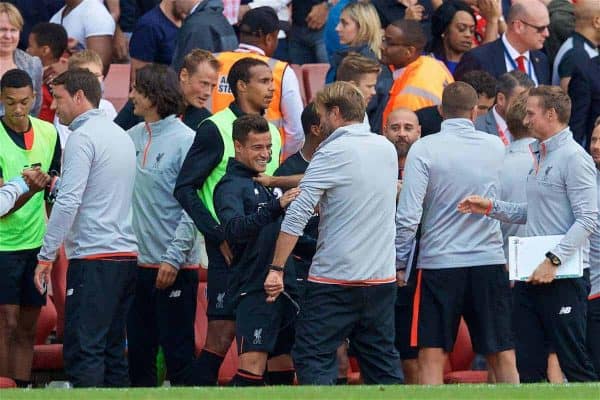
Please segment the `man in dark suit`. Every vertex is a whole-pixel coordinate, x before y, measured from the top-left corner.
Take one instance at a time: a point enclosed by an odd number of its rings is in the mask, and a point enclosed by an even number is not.
[[[512,141],[512,136],[509,131],[505,120],[507,111],[512,103],[520,94],[534,86],[534,82],[525,74],[518,70],[514,70],[500,76],[497,82],[496,104],[485,114],[477,118],[475,125],[476,129],[499,137],[507,147]]]
[[[589,151],[590,140],[596,119],[600,116],[600,56],[596,56],[590,60],[575,65],[568,89],[568,93],[572,101],[572,108],[569,126],[572,130],[574,139],[587,150]]]
[[[485,70],[497,78],[504,73],[517,69],[527,74],[537,85],[550,83],[550,68],[547,58],[541,51],[545,40],[548,36],[549,17],[547,7],[538,0],[521,1],[513,3],[509,11],[506,32],[502,37],[491,43],[476,48],[464,54],[455,72],[455,79],[460,80],[466,72],[474,70]]]

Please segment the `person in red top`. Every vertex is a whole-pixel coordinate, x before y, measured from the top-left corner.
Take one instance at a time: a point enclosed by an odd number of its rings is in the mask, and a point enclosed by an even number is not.
[[[35,25],[28,37],[28,42],[27,53],[33,56],[37,56],[41,61],[44,69],[50,65],[58,62],[67,48],[68,38],[66,31],[61,25],[52,23],[43,22]],[[48,83],[42,84],[42,105],[38,117],[43,120],[52,123],[54,122],[55,111],[51,109],[52,95]]]

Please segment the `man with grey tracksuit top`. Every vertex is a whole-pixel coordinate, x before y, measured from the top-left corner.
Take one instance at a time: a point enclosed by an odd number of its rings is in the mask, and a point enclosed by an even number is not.
[[[326,138],[317,149],[300,184],[301,193],[289,207],[281,227],[270,271],[265,281],[267,301],[274,301],[283,290],[283,266],[318,203],[320,212],[319,235],[306,286],[305,298],[296,329],[296,342],[292,352],[299,382],[303,384],[334,384],[338,375],[336,363],[336,350],[346,338],[350,338],[361,366],[361,372],[365,383],[393,384],[401,382],[399,357],[394,347],[394,304],[396,296],[396,279],[394,267],[394,214],[398,165],[395,147],[385,138],[371,133],[368,125],[362,123],[365,111],[364,100],[358,89],[346,82],[336,82],[327,86],[318,94],[315,102],[321,119],[320,126]]]
[[[559,87],[541,86],[531,90],[527,102],[527,113],[524,121],[536,139],[530,146],[533,156],[533,164],[528,174],[526,187],[527,203],[509,203],[494,199],[494,195],[468,196],[458,204],[461,212],[483,214],[505,222],[525,224],[528,236],[565,235],[560,243],[546,253],[546,257],[534,271],[527,282],[519,281],[515,283],[513,320],[515,327],[517,363],[522,382],[535,382],[546,380],[547,357],[550,351],[556,351],[563,374],[569,382],[596,380],[596,376],[585,347],[587,298],[589,290],[589,237],[598,227],[598,196],[596,169],[590,156],[575,142],[568,126],[571,104],[569,97]],[[584,276],[576,278],[555,279],[556,269],[580,248],[584,250]]]
[[[182,108],[183,103],[176,74],[165,66],[152,64],[137,70],[135,85],[130,94],[135,116],[141,117],[145,120],[128,131],[134,144],[137,156],[136,175],[132,201],[133,213],[133,228],[138,240],[139,253],[135,296],[127,321],[128,341],[129,373],[132,386],[152,387],[157,385],[156,356],[159,344],[164,351],[169,381],[173,385],[189,385],[192,364],[195,349],[194,336],[200,252],[199,235],[191,218],[184,212],[172,193],[181,166],[194,139],[194,131],[188,127],[176,116]]]
[[[59,247],[64,243],[69,263],[67,282],[63,355],[66,375],[75,387],[105,386],[128,386],[129,382],[125,352],[125,332],[126,316],[133,297],[137,250],[136,240],[131,224],[131,200],[135,176],[135,149],[129,136],[98,109],[101,93],[100,85],[95,75],[86,70],[74,70],[63,73],[53,81],[53,95],[59,120],[73,131],[65,147],[63,169],[58,195],[51,214],[35,274],[36,287],[43,292]]]
[[[473,122],[476,116],[477,94],[471,86],[461,81],[445,87],[442,100],[442,114],[444,118],[440,133],[423,138],[414,143],[408,154],[404,172],[404,180],[396,215],[396,265],[399,270],[406,269],[418,226],[421,221],[421,236],[417,264],[418,270],[411,338],[411,345],[419,347],[419,382],[425,384],[442,384],[444,364],[454,345],[461,316],[465,319],[470,331],[474,351],[485,356],[498,382],[518,383],[518,375],[515,367],[510,314],[510,290],[499,223],[490,219],[462,215],[456,209],[456,203],[473,190],[494,197],[499,190],[499,178],[505,151],[504,145],[498,137],[475,130]]]

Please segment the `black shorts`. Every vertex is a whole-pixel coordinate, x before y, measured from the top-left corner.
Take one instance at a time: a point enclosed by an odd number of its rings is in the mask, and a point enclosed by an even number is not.
[[[40,294],[34,283],[34,273],[38,262],[37,258],[40,248],[36,248],[31,250],[11,251],[4,251],[0,252],[0,272],[2,279],[0,279],[0,304],[7,304],[40,307],[46,304],[46,299],[45,295]]]
[[[395,329],[396,333],[395,340],[395,346],[400,354],[400,359],[405,360],[416,359],[418,356],[418,348],[415,346],[411,346],[410,340],[410,336],[413,313],[414,295],[416,289],[417,275],[417,271],[413,270],[410,276],[406,286],[398,288],[395,306]]]
[[[219,249],[219,246],[206,239],[206,247],[209,263],[207,274],[207,317],[208,321],[217,320],[235,320],[234,300],[235,294],[229,290],[230,281],[232,276],[232,268],[227,265],[223,256]]]
[[[515,348],[511,320],[511,310],[512,304],[509,278],[504,265],[480,266],[434,270],[419,270],[415,295],[415,312],[411,334],[411,345],[416,345],[420,348],[442,348],[447,352],[452,352],[456,338],[461,316],[464,318],[469,330],[474,351],[479,354],[486,355]]]
[[[266,352],[272,357],[290,353],[294,343],[295,327],[296,318],[299,311],[288,297],[281,294],[274,303],[266,303],[266,293],[259,291],[241,295],[237,304],[236,313],[236,338],[239,354],[250,352]]]

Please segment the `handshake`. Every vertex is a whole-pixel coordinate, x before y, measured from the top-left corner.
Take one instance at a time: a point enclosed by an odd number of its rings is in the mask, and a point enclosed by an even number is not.
[[[48,188],[48,197],[51,202],[56,198],[58,183],[59,179],[53,170],[49,175],[44,172],[37,166],[23,170],[22,176],[30,191],[36,193]]]

